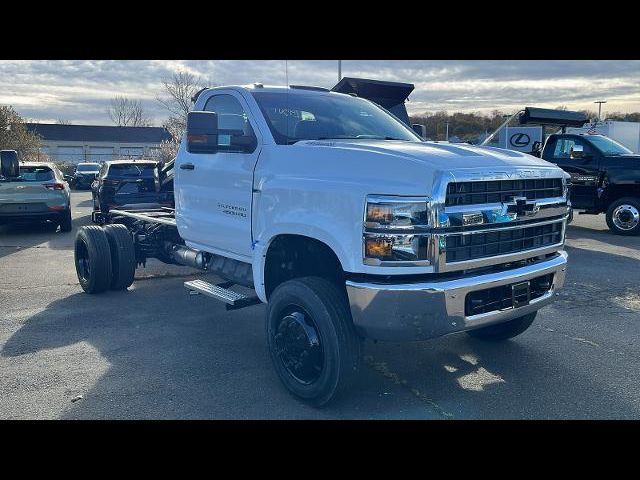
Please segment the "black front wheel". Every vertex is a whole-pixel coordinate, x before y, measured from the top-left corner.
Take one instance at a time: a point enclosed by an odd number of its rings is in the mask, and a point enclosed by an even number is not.
[[[640,198],[632,197],[624,197],[612,203],[609,207],[606,213],[606,221],[609,228],[613,233],[621,235],[640,235]]]
[[[284,282],[275,289],[269,300],[266,325],[269,352],[276,371],[283,384],[292,395],[314,406],[322,406],[347,389],[353,382],[359,370],[361,342],[355,331],[345,294],[339,287],[326,279],[315,277],[305,277]]]

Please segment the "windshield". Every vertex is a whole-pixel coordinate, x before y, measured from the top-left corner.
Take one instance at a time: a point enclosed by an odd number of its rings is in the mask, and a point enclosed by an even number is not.
[[[99,165],[97,164],[79,164],[76,169],[79,172],[91,171],[94,172],[99,170]]]
[[[338,94],[308,94],[276,92],[252,92],[267,121],[267,122],[277,144],[290,144],[302,140],[341,139],[381,139],[411,141],[422,141],[410,129],[382,108],[364,99]]]
[[[38,167],[32,166],[20,166],[20,176],[23,181],[42,182],[55,180],[55,174],[49,167],[39,166]]]
[[[155,173],[155,164],[112,164],[109,169],[109,176],[134,176],[153,177]]]
[[[606,136],[594,136],[596,135],[587,137],[590,142],[599,150],[605,155],[625,155],[634,154],[631,150],[619,143]]]

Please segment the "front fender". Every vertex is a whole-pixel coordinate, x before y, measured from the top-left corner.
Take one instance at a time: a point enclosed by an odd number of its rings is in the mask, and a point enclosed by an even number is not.
[[[255,238],[253,244],[253,249],[254,253],[252,266],[255,290],[258,297],[264,302],[266,302],[266,294],[264,286],[264,272],[266,257],[269,247],[274,239],[280,235],[299,235],[317,240],[325,244],[334,252],[338,259],[343,270],[348,271],[352,270],[353,259],[348,255],[345,247],[336,236],[329,231],[326,226],[331,224],[332,219],[327,216],[324,217],[316,215],[314,218],[315,224],[305,223],[302,218],[300,222],[284,222],[275,224],[266,229],[261,232],[259,237]],[[332,222],[335,224],[335,217]]]

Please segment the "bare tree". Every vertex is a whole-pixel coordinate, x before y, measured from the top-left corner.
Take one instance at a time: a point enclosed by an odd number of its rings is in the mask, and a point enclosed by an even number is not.
[[[177,154],[180,144],[182,136],[186,128],[186,118],[175,116],[171,116],[163,123],[162,127],[166,129],[172,137],[168,140],[162,141],[160,147],[160,159],[165,163],[173,159]]]
[[[171,116],[161,125],[170,133],[171,137],[179,142],[186,128],[186,117]]]
[[[164,164],[174,160],[177,155],[179,149],[180,143],[176,138],[173,138],[169,140],[163,140],[160,145],[159,150],[158,159]]]
[[[162,78],[163,94],[156,96],[156,100],[169,112],[169,117],[163,125],[170,133],[173,139],[170,143],[174,146],[179,143],[186,126],[187,114],[191,110],[193,102],[192,99],[204,86],[204,81],[199,77],[187,72],[178,72],[169,77]]]
[[[178,72],[173,74],[170,78],[163,78],[162,82],[164,89],[164,95],[157,96],[156,99],[164,108],[168,110],[171,116],[187,118],[186,117],[192,106],[192,98],[202,87],[203,82],[201,78],[187,72]]]
[[[132,100],[122,96],[116,96],[111,100],[110,105],[107,109],[107,112],[111,120],[118,126],[132,126],[137,127],[146,126],[150,126],[151,122],[144,112],[141,100]]]

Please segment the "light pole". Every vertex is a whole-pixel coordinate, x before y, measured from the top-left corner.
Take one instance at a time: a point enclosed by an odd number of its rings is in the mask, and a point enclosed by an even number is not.
[[[593,103],[599,104],[598,117],[598,121],[601,121],[601,113],[602,105],[603,103],[607,103],[607,101],[596,101]]]
[[[338,60],[338,81],[339,83],[342,77],[341,70],[341,60]]]

